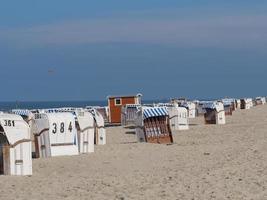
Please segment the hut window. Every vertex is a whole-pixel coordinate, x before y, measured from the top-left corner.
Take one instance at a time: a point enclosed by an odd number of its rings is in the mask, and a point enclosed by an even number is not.
[[[115,105],[121,105],[121,98],[115,98]]]

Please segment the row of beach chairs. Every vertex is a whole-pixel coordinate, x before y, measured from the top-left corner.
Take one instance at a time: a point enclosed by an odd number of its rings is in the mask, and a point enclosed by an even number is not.
[[[177,130],[189,130],[189,118],[194,118],[199,115],[203,115],[204,117],[205,124],[214,124],[221,125],[226,124],[226,115],[232,115],[235,110],[240,109],[249,109],[257,105],[262,105],[266,103],[266,98],[262,97],[258,97],[253,100],[252,98],[238,99],[223,99],[216,101],[197,101],[191,102],[183,100],[179,101],[172,100],[169,104],[164,104],[140,106],[141,105],[136,106],[135,117],[135,130],[138,142],[159,143],[173,143],[173,132]],[[201,109],[201,113],[197,111]]]
[[[56,156],[76,155],[86,153],[90,153],[94,152],[94,145],[102,145],[106,144],[106,132],[102,115],[94,109],[70,108],[58,108],[60,109],[26,110],[14,110],[10,113],[0,113],[0,173],[7,175],[32,175],[32,157],[37,158],[44,158]]]
[[[56,156],[75,155],[94,152],[94,145],[102,145],[106,144],[105,116],[96,109],[89,106],[85,108],[64,108],[33,110],[13,110],[9,113],[0,112],[0,174],[13,175],[32,175],[32,158],[44,158]],[[250,98],[240,99],[223,99],[216,101],[199,101],[173,100],[169,103],[165,104],[141,105],[131,105],[124,109],[122,115],[127,116],[124,120],[124,125],[134,124],[138,142],[143,142],[165,144],[173,143],[173,133],[177,130],[189,130],[189,118],[194,118],[202,114],[206,124],[226,124],[225,115],[232,115],[236,109],[249,109],[257,105],[261,105],[266,103],[266,98],[262,97],[258,97],[254,99]]]

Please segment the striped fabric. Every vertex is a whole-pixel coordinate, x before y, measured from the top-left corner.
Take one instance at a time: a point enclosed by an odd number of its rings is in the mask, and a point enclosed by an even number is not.
[[[206,109],[207,108],[212,109],[216,109],[216,102],[204,102],[203,104],[203,108]]]
[[[126,104],[126,107],[129,108],[137,108],[141,106],[140,104]]]
[[[199,101],[198,103],[203,105],[207,104],[211,104],[215,102],[216,101]]]
[[[43,109],[44,113],[61,113],[68,112],[73,114],[76,119],[76,114],[75,110],[77,109],[73,108],[54,108],[52,109],[44,109],[44,111]]]
[[[235,102],[235,99],[222,99],[222,103],[225,105],[223,106],[227,106],[232,105],[233,102]]]
[[[19,109],[15,109],[17,110],[12,110],[12,113],[23,116],[30,116],[31,112],[29,110]]]
[[[161,107],[173,107],[174,105],[170,103],[159,103],[154,106]]]
[[[42,110],[46,113],[53,113],[68,112],[73,112],[77,109],[75,108],[52,108],[50,109],[44,109]]]
[[[168,111],[166,107],[144,107],[143,110],[143,115],[144,119],[150,118],[151,117],[164,116],[168,116]]]

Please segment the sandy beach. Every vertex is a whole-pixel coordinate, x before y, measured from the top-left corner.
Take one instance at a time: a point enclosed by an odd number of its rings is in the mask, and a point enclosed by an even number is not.
[[[141,143],[136,143],[136,137],[132,128],[113,127],[107,128],[107,146],[95,146],[95,153],[76,156],[58,157],[33,160],[33,175],[28,177],[0,176],[0,199],[6,200],[11,199],[119,199],[187,199],[193,200],[224,199],[239,200],[237,199],[260,200],[267,199],[267,106],[258,106],[248,110],[239,110],[226,118],[227,125],[204,125],[204,117],[199,117],[190,121],[190,130],[174,132],[174,145],[164,145]]]

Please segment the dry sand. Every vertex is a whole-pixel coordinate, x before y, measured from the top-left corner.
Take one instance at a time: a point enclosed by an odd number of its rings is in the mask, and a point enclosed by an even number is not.
[[[94,154],[66,157],[57,157],[46,159],[34,159],[33,164],[33,177],[22,177],[0,176],[0,199],[78,199],[195,199],[207,200],[212,199],[229,199],[233,200],[244,199],[254,199],[263,200],[267,199],[267,106],[258,106],[250,110],[236,111],[233,116],[227,117],[227,124],[220,126],[203,124],[203,117],[191,120],[190,130],[177,132],[174,137],[175,144],[171,145],[164,145],[140,143],[136,143],[136,138],[131,129],[126,129],[119,127],[108,128],[107,139],[108,144],[104,146],[96,146]]]

